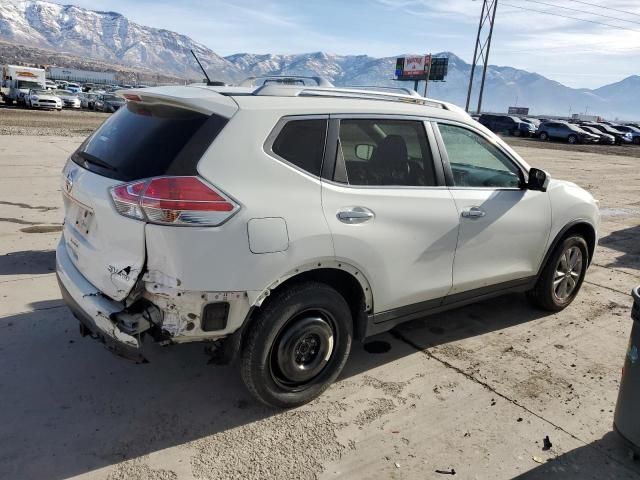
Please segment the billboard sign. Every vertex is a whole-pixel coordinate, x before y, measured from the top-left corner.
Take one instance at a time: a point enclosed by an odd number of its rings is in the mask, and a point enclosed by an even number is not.
[[[410,56],[397,58],[396,62],[395,75],[398,80],[426,80],[428,74],[430,80],[438,80],[443,81],[446,76],[448,68],[448,58],[440,57],[434,58],[430,55],[425,55],[421,56]]]
[[[529,115],[529,108],[527,107],[508,107],[508,114],[511,115],[521,115],[525,116]]]

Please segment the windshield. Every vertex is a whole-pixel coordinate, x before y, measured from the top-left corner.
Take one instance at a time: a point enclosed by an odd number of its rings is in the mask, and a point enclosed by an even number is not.
[[[17,80],[17,85],[19,89],[32,89],[36,88],[38,89],[42,88],[42,84],[41,84],[37,82],[29,81]]]
[[[66,91],[67,90],[62,90],[59,89],[54,91],[54,93],[57,95],[70,96],[76,96],[70,92]]]
[[[103,98],[104,101],[116,101],[114,102],[122,101],[122,99],[114,95],[105,95]]]
[[[45,90],[40,89],[38,90],[32,90],[32,92],[30,93],[37,95],[44,95],[49,94],[49,92]]]

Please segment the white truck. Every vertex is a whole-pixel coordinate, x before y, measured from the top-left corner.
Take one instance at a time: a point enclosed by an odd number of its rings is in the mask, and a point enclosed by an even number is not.
[[[45,69],[12,65],[4,65],[2,68],[2,74],[0,86],[0,95],[6,104],[10,105],[14,103],[21,104],[25,104],[25,99],[30,89],[46,89]]]

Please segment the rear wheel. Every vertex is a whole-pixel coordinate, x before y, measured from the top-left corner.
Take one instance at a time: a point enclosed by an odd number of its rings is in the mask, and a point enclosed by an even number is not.
[[[513,129],[513,136],[518,137],[522,136],[521,135],[521,131],[519,129],[515,129],[514,131]]]
[[[534,304],[549,311],[559,311],[565,308],[574,300],[582,285],[588,264],[588,249],[587,244],[583,237],[576,235],[565,238],[558,246],[548,260],[534,288],[527,294]]]
[[[540,140],[545,141],[546,141],[550,138],[549,137],[547,133],[547,132],[542,131],[539,135]]]
[[[348,304],[338,292],[325,284],[314,282],[305,282],[274,294],[252,323],[241,356],[241,372],[243,380],[249,391],[258,399],[268,405],[281,408],[291,408],[307,403],[321,394],[337,377],[346,363],[350,350],[352,338],[352,318]]]

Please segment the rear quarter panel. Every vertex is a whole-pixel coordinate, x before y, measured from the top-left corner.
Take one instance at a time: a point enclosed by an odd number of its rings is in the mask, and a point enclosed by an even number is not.
[[[281,116],[277,111],[261,110],[244,111],[239,110],[212,144],[198,165],[199,174],[236,201],[241,207],[238,213],[221,226],[204,228],[146,225],[148,271],[156,271],[178,280],[181,289],[204,291],[247,291],[260,292],[288,273],[304,264],[333,258],[334,252],[331,236],[322,211],[320,180],[268,155],[263,148],[265,140]],[[271,253],[251,253],[248,234],[248,224],[251,219],[284,218],[288,237],[287,250]]]

